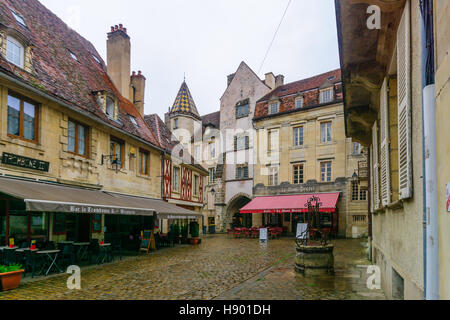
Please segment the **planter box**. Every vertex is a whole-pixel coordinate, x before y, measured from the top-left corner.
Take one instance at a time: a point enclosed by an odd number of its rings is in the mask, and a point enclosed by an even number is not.
[[[191,245],[197,245],[201,242],[199,240],[201,239],[197,238],[190,238],[189,241]]]
[[[20,271],[16,271],[5,273],[0,274],[0,279],[1,287],[2,291],[6,291],[15,289],[19,287],[22,275],[23,271],[25,270],[18,270]]]

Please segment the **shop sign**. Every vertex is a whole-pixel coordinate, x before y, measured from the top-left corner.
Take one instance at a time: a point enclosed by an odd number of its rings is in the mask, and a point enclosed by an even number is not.
[[[44,172],[48,172],[50,163],[48,162],[43,161],[35,159],[25,157],[13,154],[7,153],[4,152],[2,156],[2,164],[3,164],[24,168],[31,169]]]
[[[136,215],[137,213],[135,210],[125,209],[120,208],[120,209],[104,207],[82,206],[76,205],[70,205],[69,210],[69,212],[74,213],[78,213],[99,214],[110,214],[131,215]]]

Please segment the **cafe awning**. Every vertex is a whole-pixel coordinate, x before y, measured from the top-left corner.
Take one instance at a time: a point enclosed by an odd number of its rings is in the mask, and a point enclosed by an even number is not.
[[[320,210],[322,212],[335,212],[340,193],[323,193],[319,194],[311,194],[289,195],[272,196],[256,197],[239,211],[243,214],[248,213],[287,213],[308,212],[307,201],[314,196],[319,198],[321,203]]]
[[[0,177],[0,193],[25,201],[27,211],[40,212],[83,213],[128,215],[151,216],[156,212],[161,219],[168,215],[170,219],[195,219],[201,217],[202,215],[190,210],[169,204],[159,199],[146,198],[101,191],[99,190],[75,187],[53,183],[46,183],[34,181]]]

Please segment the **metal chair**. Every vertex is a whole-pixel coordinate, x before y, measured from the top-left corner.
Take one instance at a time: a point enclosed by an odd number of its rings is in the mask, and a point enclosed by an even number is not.
[[[12,265],[22,262],[17,258],[19,258],[17,254],[16,250],[10,249],[5,249],[4,251],[3,249],[4,257],[4,264],[7,265]]]
[[[119,255],[119,259],[121,262],[122,258],[122,248],[121,241],[120,239],[116,239],[112,241],[111,248],[112,259],[113,261],[117,253],[118,257]]]

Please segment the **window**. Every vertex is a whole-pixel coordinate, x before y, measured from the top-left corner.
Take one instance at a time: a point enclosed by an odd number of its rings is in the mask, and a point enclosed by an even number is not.
[[[302,126],[298,127],[296,127],[293,129],[294,135],[294,147],[303,146],[304,142],[304,127]]]
[[[68,50],[71,56],[74,60],[78,62],[78,59],[76,55],[70,50]]]
[[[269,153],[272,152],[276,151],[278,150],[279,140],[278,130],[269,130],[268,135],[268,149]]]
[[[135,117],[131,115],[129,115],[130,120],[135,127],[137,128],[138,126],[137,122]]]
[[[215,181],[215,168],[209,168],[209,182],[212,183]]]
[[[366,220],[366,216],[364,215],[356,215],[354,216],[353,217],[353,222],[365,222]]]
[[[358,182],[354,181],[352,183],[352,201],[356,201],[359,200],[359,186]]]
[[[210,155],[210,159],[215,159],[216,155],[216,151],[215,140],[213,140],[213,141],[209,143]]]
[[[178,190],[179,192],[180,182],[180,168],[174,166],[173,169],[173,177],[172,186],[172,190],[177,192]]]
[[[199,194],[199,190],[200,182],[199,184],[200,178],[200,177],[196,175],[194,175],[194,195],[198,196]]]
[[[196,146],[195,149],[195,157],[197,161],[201,161],[201,146]]]
[[[249,103],[242,105],[236,107],[236,118],[241,118],[245,117],[249,115]]]
[[[95,55],[92,55],[92,56],[97,63],[100,64],[101,64],[101,62],[99,58]]]
[[[174,120],[173,124],[174,123],[173,127],[174,129],[178,129],[178,119],[174,119]]]
[[[361,145],[358,143],[353,143],[353,155],[359,155],[361,152]]]
[[[149,174],[149,152],[144,150],[140,150],[139,155],[139,173],[142,175],[148,176]]]
[[[296,109],[300,109],[303,108],[304,100],[304,98],[302,97],[298,97],[295,102],[295,107]]]
[[[22,16],[20,15],[16,12],[12,10],[11,11],[11,12],[17,22],[21,25],[25,27],[26,27],[26,24]]]
[[[8,126],[7,130],[9,135],[12,135],[30,141],[37,142],[38,112],[38,108],[36,104],[32,102],[12,95],[8,95]]]
[[[238,136],[236,137],[235,138],[235,151],[240,150],[248,149],[249,147],[249,136]]]
[[[331,170],[332,168],[332,162],[330,161],[326,161],[328,162],[322,162],[321,165],[321,182],[331,182],[332,180]]]
[[[124,158],[124,146],[123,142],[115,138],[111,137],[110,146],[110,156],[111,154],[113,160],[119,162],[121,168],[123,168]]]
[[[68,125],[68,146],[67,151],[82,156],[88,156],[88,151],[87,153],[88,148],[87,139],[88,132],[88,128],[74,121],[69,120]]]
[[[236,168],[236,180],[248,179],[249,175],[248,168],[248,166],[240,166]]]
[[[320,92],[320,103],[324,103],[331,102],[333,99],[333,90],[332,88],[330,89],[324,90]]]
[[[115,102],[110,96],[106,97],[106,115],[111,118],[115,118]]]
[[[367,199],[367,190],[363,189],[360,189],[360,200],[362,201],[366,201]]]
[[[7,52],[6,57],[8,61],[21,68],[24,68],[24,52],[25,50],[23,45],[16,39],[8,35],[7,40]]]
[[[293,166],[293,183],[296,184],[303,184],[304,182],[304,164],[298,164]]]
[[[327,143],[332,141],[332,123],[330,120],[329,122],[325,122],[321,123],[321,143]]]
[[[279,108],[280,106],[279,102],[274,102],[269,104],[269,114],[274,114],[279,113]]]
[[[277,186],[278,184],[278,167],[269,167],[269,178],[268,185],[271,186]]]

